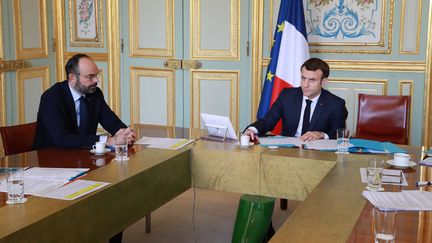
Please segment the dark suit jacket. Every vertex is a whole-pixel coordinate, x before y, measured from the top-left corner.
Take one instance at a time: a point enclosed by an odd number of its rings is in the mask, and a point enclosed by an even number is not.
[[[43,93],[41,97],[37,118],[37,123],[35,139],[33,145],[34,150],[48,147],[71,148],[89,148],[100,138],[96,134],[98,123],[106,130],[113,135],[121,128],[127,127],[109,107],[106,103],[102,92],[99,88],[92,94],[86,95],[86,101],[88,112],[88,126],[86,134],[78,134],[77,117],[75,106],[71,92],[69,88],[68,81],[64,81],[55,84]]]
[[[303,94],[301,88],[289,88],[283,90],[263,119],[260,119],[248,126],[251,126],[257,128],[260,137],[269,131],[272,130],[281,117],[282,120],[282,131],[281,135],[294,137],[299,123],[303,98]],[[336,139],[336,130],[339,128],[345,128],[346,119],[348,115],[344,100],[330,93],[329,91],[322,89],[321,93],[311,119],[309,126],[309,131],[318,131],[326,133],[330,139]]]

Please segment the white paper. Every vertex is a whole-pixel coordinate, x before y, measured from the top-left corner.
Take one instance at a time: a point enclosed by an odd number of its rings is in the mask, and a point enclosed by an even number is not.
[[[275,136],[273,137],[265,137],[259,138],[259,141],[262,146],[276,146],[293,145],[298,147],[302,145],[303,143],[299,138],[295,137],[289,137]]]
[[[173,150],[181,148],[195,141],[193,140],[182,139],[168,138],[148,137],[142,137],[142,138],[135,142],[135,144],[149,145],[147,146],[151,148],[169,149],[173,149]]]
[[[56,189],[44,194],[39,196],[50,198],[65,200],[73,200],[80,197],[100,189],[110,184],[110,183],[85,180],[76,180],[66,185],[59,187]]]
[[[404,186],[408,186],[408,183],[404,174],[401,170],[385,169],[383,169],[382,184],[399,185]],[[367,168],[360,168],[360,172],[361,178],[362,183],[367,183]]]
[[[48,192],[57,188],[67,183],[71,180],[77,177],[86,173],[90,169],[86,168],[51,168],[33,167],[25,170],[24,177],[24,193],[30,195],[34,195],[38,196]],[[6,180],[4,177],[0,182],[0,191],[7,192],[7,187]]]
[[[365,191],[361,194],[376,207],[382,209],[390,209],[410,211],[432,211],[432,192],[423,191],[415,190],[406,191],[399,192],[377,192]]]

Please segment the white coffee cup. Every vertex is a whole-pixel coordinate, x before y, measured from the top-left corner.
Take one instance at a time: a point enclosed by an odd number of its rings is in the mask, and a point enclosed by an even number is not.
[[[403,153],[395,153],[393,158],[394,162],[395,165],[402,166],[408,166],[410,161],[411,157],[409,154]]]
[[[243,146],[249,146],[250,136],[248,135],[241,135],[240,140],[240,145]]]
[[[96,153],[104,153],[105,151],[106,143],[100,142],[96,142],[95,145],[92,146],[92,147]]]

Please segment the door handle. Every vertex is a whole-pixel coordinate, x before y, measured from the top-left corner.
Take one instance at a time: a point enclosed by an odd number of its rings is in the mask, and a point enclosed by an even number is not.
[[[182,67],[182,60],[174,59],[169,59],[164,62],[164,67],[172,69],[181,69]]]
[[[201,62],[200,62],[196,60],[185,60],[173,59],[169,59],[164,62],[164,67],[172,69],[197,69],[201,68],[202,65]]]
[[[24,60],[0,60],[0,73],[10,71],[15,71],[19,69],[28,68],[26,67],[31,67],[31,64],[28,62]]]
[[[194,60],[182,60],[182,69],[197,69],[201,68],[202,65],[200,61]]]

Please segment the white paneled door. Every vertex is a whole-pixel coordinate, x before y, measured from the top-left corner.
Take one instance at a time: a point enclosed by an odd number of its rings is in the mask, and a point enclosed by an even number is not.
[[[131,0],[122,2],[121,10],[122,42],[122,112],[123,117],[130,117],[130,123],[136,123],[190,128],[191,136],[198,136],[193,132],[201,127],[200,112],[228,116],[236,129],[240,130],[250,122],[251,87],[249,45],[249,1],[231,0],[164,0],[160,1],[146,0]]]
[[[0,121],[1,125],[8,125],[26,123],[35,121],[41,93],[50,86],[51,80],[55,73],[54,58],[49,59],[52,55],[52,1],[40,0],[20,0],[8,1],[4,0],[0,2],[0,11],[1,15],[0,24],[0,79],[1,83],[0,90],[1,97],[0,102]]]

